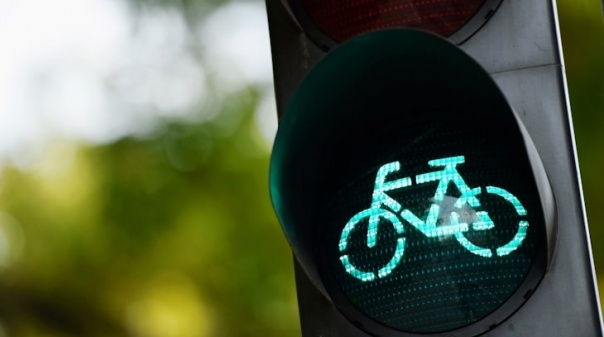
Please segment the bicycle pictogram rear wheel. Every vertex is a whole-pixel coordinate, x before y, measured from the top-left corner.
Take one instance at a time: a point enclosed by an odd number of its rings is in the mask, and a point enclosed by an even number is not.
[[[512,205],[519,219],[518,222],[518,229],[510,240],[506,243],[495,248],[483,247],[472,242],[470,240],[467,236],[469,232],[459,232],[455,233],[455,237],[463,247],[474,254],[484,257],[505,256],[511,253],[520,247],[526,236],[529,224],[528,221],[521,219],[527,215],[527,211],[517,198],[511,193],[501,188],[492,186],[487,186],[483,191],[483,193],[489,193],[504,199]],[[497,223],[495,221],[495,227],[497,227]]]

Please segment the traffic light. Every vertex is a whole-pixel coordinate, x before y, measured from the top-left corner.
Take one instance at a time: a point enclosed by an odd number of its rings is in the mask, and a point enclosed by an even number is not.
[[[270,187],[275,210],[295,255],[296,275],[303,336],[602,336],[601,322],[565,90],[565,83],[558,43],[555,6],[548,1],[360,1],[356,2],[299,0],[284,2],[267,0],[280,124],[271,160]]]

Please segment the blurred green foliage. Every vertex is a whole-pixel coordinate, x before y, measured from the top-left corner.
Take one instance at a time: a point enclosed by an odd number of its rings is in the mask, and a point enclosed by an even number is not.
[[[50,147],[43,160],[26,170],[6,166],[0,176],[0,336],[136,336],[147,337],[264,336],[299,336],[291,254],[271,208],[268,192],[268,168],[269,152],[252,119],[259,100],[259,88],[248,87],[223,99],[216,118],[204,122],[165,122],[151,135],[144,138],[127,138],[105,146],[82,146],[60,142]],[[559,0],[562,35],[580,160],[596,265],[598,269],[604,268],[604,229],[599,225],[604,219],[604,196],[598,192],[604,189],[604,158],[600,149],[604,141],[604,27],[599,2],[595,0]],[[221,4],[222,0],[128,0],[137,8],[148,6],[168,6],[182,11],[189,21],[200,21]]]
[[[281,336],[295,335],[298,329],[291,255],[273,214],[268,193],[268,150],[252,119],[259,96],[257,89],[249,88],[227,98],[217,118],[203,124],[167,123],[147,139],[124,139],[111,145],[94,147],[77,147],[72,144],[57,144],[46,155],[45,159],[27,172],[6,168],[2,175],[0,190],[0,233],[8,233],[9,226],[20,229],[24,248],[17,264],[7,261],[0,280],[0,323],[10,336]]]
[[[604,126],[604,117],[601,112],[604,105],[604,63],[602,59],[604,52],[604,24],[602,15],[597,1],[589,1],[589,7],[585,8],[576,3],[566,1],[561,3],[560,15],[562,38],[564,50],[571,102],[579,149],[579,153],[592,151],[601,146],[604,135],[601,131]],[[592,166],[590,160],[602,161],[598,156],[582,156],[581,160],[587,163],[586,168]]]
[[[604,223],[604,211],[601,206],[604,205],[604,196],[601,192],[604,188],[604,158],[602,148],[604,144],[604,18],[600,1],[584,0],[573,1],[565,0],[559,2],[559,9],[561,32],[572,111],[586,206],[592,242],[592,246],[596,268],[601,275],[604,268],[604,228],[600,224]]]

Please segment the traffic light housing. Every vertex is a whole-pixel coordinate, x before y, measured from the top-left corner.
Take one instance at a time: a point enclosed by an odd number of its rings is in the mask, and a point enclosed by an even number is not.
[[[563,75],[558,64],[494,71],[503,65],[501,59],[477,63],[456,47],[432,35],[410,30],[369,33],[335,48],[307,75],[308,66],[324,54],[296,30],[285,13],[275,16],[283,7],[269,1],[277,99],[282,116],[271,165],[271,191],[275,208],[296,257],[298,291],[304,336],[365,336],[448,335],[533,336],[601,335],[601,326],[571,136],[565,102]],[[480,211],[493,215],[495,227],[473,233],[467,225],[481,223]],[[476,36],[467,41],[467,52],[477,53],[479,61],[492,51],[479,52],[492,42],[477,44],[482,37]],[[435,220],[431,235],[429,221],[432,205],[437,205],[445,216]],[[443,197],[436,193],[448,167],[451,178]],[[525,87],[543,78],[554,80],[538,89]],[[501,276],[516,274],[507,289]],[[514,248],[502,257],[497,248]],[[285,54],[292,63],[280,69]],[[561,305],[572,308],[571,312],[554,310]],[[392,299],[380,300],[380,296],[397,296],[394,307]],[[491,235],[504,223],[503,235]],[[446,235],[445,229],[454,224],[460,225]],[[554,318],[555,322],[544,325],[542,320]],[[481,68],[486,66],[497,83]],[[503,61],[515,64],[514,56]],[[493,246],[481,242],[490,238]],[[385,188],[380,195],[377,185]]]

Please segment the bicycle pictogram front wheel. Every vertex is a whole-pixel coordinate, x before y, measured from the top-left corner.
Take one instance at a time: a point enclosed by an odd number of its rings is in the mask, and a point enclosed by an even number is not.
[[[511,193],[501,188],[492,186],[487,186],[483,191],[483,193],[492,194],[503,199],[512,205],[518,218],[518,227],[515,233],[511,239],[505,243],[495,248],[483,247],[470,241],[471,240],[467,237],[469,232],[456,232],[455,236],[459,243],[466,249],[472,253],[480,256],[489,258],[495,256],[504,256],[511,253],[520,247],[526,236],[529,224],[528,221],[521,219],[527,215],[527,211],[517,198]],[[495,223],[495,228],[497,228],[497,223]]]
[[[351,233],[359,223],[365,219],[370,222],[376,221],[375,226],[368,225],[367,238],[367,245],[369,246],[370,237],[376,235],[379,229],[378,224],[383,219],[391,223],[397,234],[402,235],[404,232],[404,228],[401,222],[395,214],[385,209],[379,208],[370,208],[362,211],[353,216],[347,223],[342,232],[339,243],[340,259],[347,273],[364,282],[369,282],[378,278],[382,278],[388,275],[396,268],[404,254],[405,246],[405,238],[401,237],[397,239],[395,251],[391,259],[382,267],[377,272],[369,271],[365,271],[361,270],[354,265],[346,251]]]

